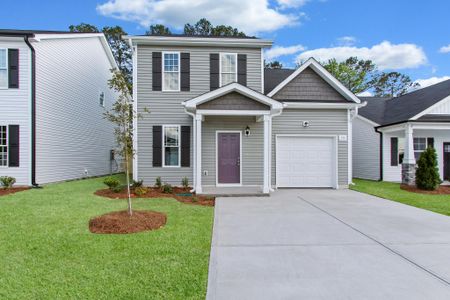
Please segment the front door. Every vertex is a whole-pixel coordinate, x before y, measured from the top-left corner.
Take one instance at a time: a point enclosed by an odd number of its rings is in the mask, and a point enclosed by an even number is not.
[[[241,157],[240,148],[240,132],[218,132],[217,137],[218,141],[217,142],[217,169],[218,167],[217,174],[218,178],[217,179],[217,184],[240,184],[240,155]]]
[[[443,146],[443,155],[444,173],[444,180],[450,180],[450,143],[444,143]]]

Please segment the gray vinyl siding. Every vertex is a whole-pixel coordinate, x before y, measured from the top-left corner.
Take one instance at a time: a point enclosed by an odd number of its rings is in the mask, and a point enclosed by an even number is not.
[[[242,137],[242,185],[263,185],[263,144],[264,140],[263,127],[263,122],[256,122],[255,117],[232,117],[212,116],[206,118],[202,128],[202,185],[207,186],[212,186],[216,185],[216,131],[225,130],[241,131]],[[244,134],[244,130],[248,125],[250,128],[251,133],[247,138]],[[204,175],[203,171],[208,171],[208,176]]]
[[[144,117],[138,121],[137,132],[137,140],[138,178],[144,180],[145,184],[153,184],[156,177],[161,176],[162,180],[175,185],[180,185],[182,177],[187,177],[192,185],[193,146],[191,140],[191,167],[177,168],[167,168],[159,167],[155,169],[152,165],[152,126],[168,124],[192,126],[192,117],[186,114],[181,102],[188,100],[210,91],[210,78],[209,57],[210,53],[229,52],[247,54],[247,86],[261,93],[261,50],[257,48],[252,49],[242,48],[186,47],[156,47],[144,45],[137,45],[137,110]],[[190,92],[172,92],[152,91],[152,52],[163,52],[166,51],[177,51],[190,53]],[[145,113],[145,108],[149,109],[149,113]]]
[[[311,100],[322,101],[345,101],[347,100],[323,79],[312,69],[308,67],[273,96],[272,98],[278,100],[292,101],[296,100],[313,101]]]
[[[220,97],[202,104],[198,105],[197,109],[225,110],[270,110],[270,107],[266,105],[249,98],[236,92],[233,92]]]
[[[272,125],[272,184],[276,185],[276,136],[281,134],[314,135],[348,135],[347,110],[311,110],[289,109],[285,109],[281,115],[273,118]],[[348,143],[344,142],[338,141],[338,184],[341,186],[348,186]],[[301,121],[310,121],[310,127],[306,128],[302,127]]]
[[[16,125],[20,125],[19,154],[20,163],[19,167],[8,167],[0,166],[0,176],[11,176],[16,178],[16,185],[31,185],[31,172],[30,167],[31,161],[30,123],[31,125],[30,100],[30,52],[28,47],[22,39],[19,41],[14,41],[10,39],[6,39],[2,40],[0,36],[0,48],[4,48],[19,49],[19,89],[0,89],[0,126]]]
[[[374,126],[365,121],[358,118],[353,119],[353,177],[358,178],[376,180],[380,180],[380,134],[375,132]]]
[[[111,78],[110,70],[112,66],[108,58],[99,38],[84,38],[45,40],[32,44],[36,50],[36,165],[36,181],[40,184],[85,177],[85,168],[90,176],[110,174],[109,151],[115,148],[115,142],[112,123],[104,119],[103,114],[105,110],[99,103],[99,92],[104,91],[106,109],[110,109],[117,96],[107,87],[107,80]]]

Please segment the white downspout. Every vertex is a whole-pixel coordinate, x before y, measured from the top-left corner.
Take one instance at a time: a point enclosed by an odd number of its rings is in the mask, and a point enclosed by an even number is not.
[[[192,193],[196,192],[195,191],[196,181],[196,138],[197,140],[196,133],[196,116],[195,114],[190,112],[185,108],[185,112],[192,117],[193,123],[193,150],[192,154],[193,160],[193,188],[189,191]]]
[[[273,192],[274,190],[272,187],[272,151],[273,147],[272,142],[272,125],[273,127],[272,120],[273,118],[281,115],[282,113],[282,109],[279,110],[279,111],[275,113],[270,115],[269,126],[269,132],[270,130],[269,137],[269,141],[270,145],[269,149],[269,172],[268,170],[269,181],[270,191]],[[283,108],[287,106],[285,105],[287,104],[283,103]]]

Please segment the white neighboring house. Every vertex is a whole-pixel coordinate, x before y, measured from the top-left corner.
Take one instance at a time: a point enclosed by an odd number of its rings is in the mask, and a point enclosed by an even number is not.
[[[360,109],[359,114],[353,124],[354,132],[353,155],[353,171],[354,177],[358,178],[414,184],[416,163],[422,152],[430,145],[437,150],[438,163],[441,180],[450,180],[450,80],[442,82],[395,98],[377,98],[365,97],[360,99],[368,102],[367,106]]]
[[[110,159],[110,152],[115,146],[112,124],[103,118],[103,113],[115,100],[115,93],[109,89],[107,82],[111,77],[110,69],[117,68],[113,55],[103,34],[57,32],[46,31],[0,30],[0,176],[14,176],[17,180],[17,185],[34,185],[106,174],[116,167]]]

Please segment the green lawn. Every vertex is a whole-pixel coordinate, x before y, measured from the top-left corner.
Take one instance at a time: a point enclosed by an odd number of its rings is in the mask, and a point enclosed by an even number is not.
[[[91,234],[88,229],[88,221],[92,217],[113,211],[126,209],[126,201],[106,199],[93,195],[94,191],[103,187],[101,178],[49,185],[39,190],[35,189],[0,198],[0,299],[145,299],[200,299],[205,298],[213,216],[213,208],[184,204],[171,199],[139,199],[134,201],[135,209],[160,211],[166,213],[168,217],[167,225],[160,230],[126,235],[101,235]]]
[[[354,180],[355,185],[349,187],[354,190],[399,202],[405,204],[428,210],[445,215],[450,216],[450,195],[429,195],[410,192],[400,189],[400,184],[396,183],[383,182],[355,179]]]

